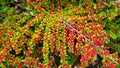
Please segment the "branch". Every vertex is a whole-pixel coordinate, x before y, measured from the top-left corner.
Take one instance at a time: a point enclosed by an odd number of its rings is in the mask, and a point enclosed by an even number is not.
[[[92,42],[91,41],[91,40],[81,33],[81,32],[74,28],[69,24],[68,23],[67,21],[63,20],[61,21],[68,27],[72,29],[78,33],[78,34],[82,34],[85,39],[91,44],[93,45],[93,47],[101,52],[103,52],[103,50],[97,46]],[[118,62],[108,55],[105,56],[107,57],[115,63],[118,64]]]

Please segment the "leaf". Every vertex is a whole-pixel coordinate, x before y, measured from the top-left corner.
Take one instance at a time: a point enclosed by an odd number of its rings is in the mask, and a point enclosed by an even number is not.
[[[107,22],[103,21],[102,19],[100,22],[101,23],[105,26],[107,25]]]
[[[109,7],[111,7],[113,5],[117,5],[115,2],[111,1],[108,6]]]
[[[76,2],[76,0],[72,0],[71,2]]]
[[[0,14],[1,14],[5,11],[3,9],[0,9]]]
[[[75,63],[76,56],[72,53],[67,54],[69,55],[70,59],[68,59],[68,65],[73,65],[74,61]]]
[[[116,66],[116,68],[120,68],[120,64]]]
[[[120,41],[120,30],[118,30],[117,34],[118,38],[117,36],[117,41]]]
[[[6,67],[9,68],[10,68],[10,60],[8,60],[6,64]]]
[[[46,5],[50,5],[51,4],[51,0],[47,0]]]
[[[110,37],[115,40],[117,39],[117,35],[111,31],[110,33]]]
[[[106,14],[106,13],[104,11],[99,14],[102,16]]]
[[[0,14],[1,14],[7,10],[7,8],[3,7],[5,8],[0,8]]]
[[[112,46],[116,51],[120,52],[120,44],[113,44],[113,46]]]
[[[7,12],[8,15],[12,15],[15,8],[9,8],[9,10]]]
[[[3,67],[1,68],[6,68],[3,63],[0,63],[0,68]]]
[[[103,57],[102,63],[103,63],[107,60],[106,59],[105,55],[101,57]]]
[[[108,39],[104,42],[107,44],[111,43],[110,42],[110,38],[106,38]]]

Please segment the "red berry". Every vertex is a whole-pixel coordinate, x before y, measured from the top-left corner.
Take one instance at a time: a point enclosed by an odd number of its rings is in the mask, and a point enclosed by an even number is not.
[[[111,66],[108,68],[115,68],[115,64],[113,63],[109,65]]]
[[[42,10],[41,6],[39,6],[37,7],[39,11],[43,11]]]
[[[36,2],[39,2],[39,0],[36,0]]]
[[[4,56],[1,54],[0,55],[0,61],[1,63]]]
[[[53,14],[54,13],[53,10],[50,10],[50,14]]]
[[[108,50],[104,50],[103,53],[105,55],[109,55],[110,54]]]
[[[118,4],[120,4],[120,1],[117,1]]]
[[[61,4],[60,6],[60,10],[64,9],[63,8]]]
[[[61,68],[71,68],[68,66],[64,66]]]
[[[120,65],[120,59],[119,57],[118,62]]]
[[[33,6],[33,3],[31,2],[28,3],[30,4],[28,5]]]
[[[90,0],[85,0],[88,2],[90,2]]]

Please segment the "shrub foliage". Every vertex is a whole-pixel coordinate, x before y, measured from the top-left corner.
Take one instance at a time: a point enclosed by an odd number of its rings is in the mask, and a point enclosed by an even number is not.
[[[103,21],[106,20],[110,22],[114,19],[115,19],[118,14],[118,9],[116,3],[112,2],[108,3],[103,2],[100,0],[96,3],[93,2],[89,0],[87,0],[83,2],[77,6],[69,4],[66,2],[63,4],[57,4],[60,5],[55,12],[55,4],[50,4],[53,2],[47,2],[47,5],[54,5],[49,8],[54,8],[54,9],[49,9],[48,7],[48,11],[45,4],[45,6],[42,4],[46,3],[41,1],[38,0],[34,1],[30,1],[26,4],[29,4],[26,9],[27,13],[28,11],[29,13],[25,15],[23,14],[14,14],[13,16],[14,10],[17,8],[9,8],[8,12],[7,12],[3,21],[0,25],[0,66],[4,68],[7,67],[20,67],[18,68],[25,67],[29,67],[33,68],[34,67],[46,68],[57,67],[66,68],[70,68],[74,65],[76,57],[80,57],[78,65],[84,68],[87,67],[95,62],[98,54],[103,58],[102,61],[102,66],[106,68],[112,68],[116,66],[117,66],[120,61],[117,56],[117,52],[111,53],[107,50],[105,45],[107,44],[109,34],[104,30],[105,28]],[[63,23],[65,22],[73,27],[75,29],[73,29],[69,26]],[[63,7],[64,5],[69,7]],[[80,33],[76,32],[79,31]]]

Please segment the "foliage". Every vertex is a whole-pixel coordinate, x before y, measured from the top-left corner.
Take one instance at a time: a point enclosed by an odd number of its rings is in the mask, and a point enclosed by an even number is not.
[[[9,4],[9,0],[0,0],[0,5],[4,6],[5,5]]]
[[[112,2],[108,3],[101,2],[100,0],[96,3],[92,2],[89,1],[91,0],[87,0],[81,4],[77,6],[73,6],[67,3],[64,4],[70,8],[57,9],[57,11],[54,10],[52,5],[49,10],[48,8],[46,11],[45,6],[46,5],[52,4],[51,3],[47,1],[45,5],[43,0],[41,3],[39,0],[33,1],[32,1],[28,2],[29,6],[27,6],[27,11],[33,13],[33,15],[32,16],[29,12],[27,15],[21,14],[14,14],[13,16],[14,10],[17,8],[9,8],[2,23],[0,26],[0,66],[4,68],[5,67],[12,67],[10,68],[17,67],[38,67],[42,68],[46,67],[48,68],[52,67],[71,68],[74,63],[76,58],[80,55],[81,55],[79,66],[84,67],[82,68],[89,66],[89,65],[94,63],[96,59],[98,54],[103,58],[102,63],[103,61],[103,67],[112,68],[118,65],[119,61],[116,51],[115,53],[109,53],[109,50],[106,49],[104,45],[106,44],[105,41],[109,39],[107,39],[109,35],[104,29],[104,28],[108,29],[107,27],[109,22],[112,22],[118,14],[118,9],[116,3]],[[76,29],[82,33],[80,34],[79,34],[75,31],[63,23],[62,23],[64,19],[66,21]],[[93,43],[98,47],[102,49],[104,51],[99,51],[99,49],[94,48],[92,44],[86,39],[85,40],[84,36],[88,38]],[[114,39],[118,38],[113,34],[111,32],[110,38],[111,37]],[[113,58],[114,62],[110,59],[107,57],[109,56]],[[61,63],[57,63],[58,60]],[[113,26],[109,27],[110,28]]]

